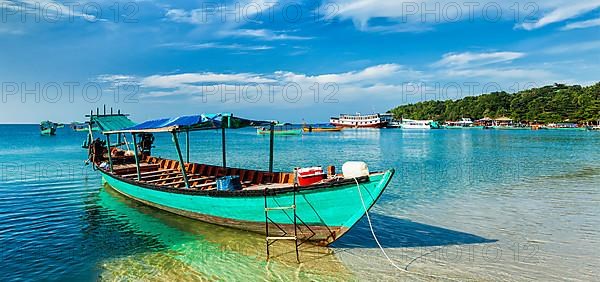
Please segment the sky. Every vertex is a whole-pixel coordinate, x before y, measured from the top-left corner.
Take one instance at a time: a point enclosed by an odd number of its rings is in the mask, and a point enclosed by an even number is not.
[[[497,91],[511,92],[556,83],[589,85],[600,81],[600,0],[480,1],[415,0],[411,1],[357,0],[299,1],[253,0],[223,1],[106,1],[0,0],[0,123],[36,123],[47,119],[63,122],[81,120],[88,111],[107,105],[131,114],[136,121],[162,117],[215,112],[231,112],[241,117],[299,122],[325,122],[341,113],[361,113],[384,112],[396,106],[420,101],[455,99]]]

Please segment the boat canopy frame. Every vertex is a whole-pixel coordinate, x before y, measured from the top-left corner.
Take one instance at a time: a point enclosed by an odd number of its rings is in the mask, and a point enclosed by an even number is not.
[[[276,121],[253,120],[235,117],[230,113],[217,113],[215,114],[207,114],[183,116],[178,117],[150,120],[121,129],[103,131],[102,133],[106,138],[106,144],[108,151],[109,170],[113,173],[113,165],[111,153],[110,135],[116,134],[120,138],[122,134],[131,134],[133,141],[137,178],[139,182],[141,173],[140,166],[140,162],[138,154],[136,134],[143,133],[171,133],[176,150],[186,190],[190,188],[187,173],[185,167],[185,163],[189,163],[189,152],[190,148],[189,135],[190,131],[196,131],[216,129],[221,129],[222,157],[222,168],[227,169],[226,154],[226,129],[234,129],[252,126],[269,126],[270,135],[269,142],[269,173],[273,173],[274,145],[274,136]],[[182,132],[186,132],[186,162],[184,162],[179,140],[178,133]]]

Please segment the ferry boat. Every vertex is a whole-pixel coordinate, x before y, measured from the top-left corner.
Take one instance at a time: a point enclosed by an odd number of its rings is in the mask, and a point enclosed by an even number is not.
[[[323,245],[327,245],[337,240],[355,225],[380,197],[394,174],[394,168],[372,173],[364,162],[344,162],[341,175],[330,165],[325,173],[320,166],[279,172],[273,170],[274,153],[274,122],[243,119],[228,113],[219,113],[165,118],[134,124],[123,115],[90,115],[89,126],[98,126],[105,140],[98,138],[88,144],[89,163],[100,173],[105,184],[125,196],[150,206],[183,216],[219,225],[266,234],[267,248],[276,239],[296,240],[296,246],[307,241]],[[225,147],[227,129],[262,126],[268,127],[270,133],[268,159],[268,170],[228,167]],[[189,160],[190,145],[186,145],[183,153],[178,138],[183,133],[188,141],[190,131],[220,129],[222,135],[214,142],[221,145],[222,165],[199,164]],[[177,158],[173,160],[152,155],[153,134],[171,134]],[[130,142],[113,142],[117,140],[124,140],[127,135]],[[94,140],[91,130],[88,140]]]
[[[329,123],[337,127],[365,128],[381,128],[386,126],[389,121],[388,114],[369,114],[363,115],[359,113],[353,115],[347,114],[342,114],[338,117],[331,117]]]
[[[449,129],[457,129],[472,128],[473,126],[473,121],[469,118],[461,118],[461,120],[459,121],[447,121],[444,127],[444,128]]]
[[[406,119],[402,119],[401,128],[404,129],[419,129],[423,130],[434,129],[439,129],[440,127],[438,123],[432,120],[418,120]]]

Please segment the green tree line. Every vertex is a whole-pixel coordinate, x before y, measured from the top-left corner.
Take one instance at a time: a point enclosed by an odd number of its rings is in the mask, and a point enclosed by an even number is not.
[[[525,90],[512,94],[505,92],[496,92],[475,96],[471,96],[456,100],[434,101],[425,101],[412,104],[402,105],[388,111],[393,113],[395,118],[430,119],[439,121],[452,120],[457,120],[463,117],[478,119],[485,117],[495,118],[503,116],[509,117],[516,121],[529,122],[541,122],[545,123],[569,121],[574,122],[597,122],[600,118],[600,82],[590,86],[570,85],[558,84]]]

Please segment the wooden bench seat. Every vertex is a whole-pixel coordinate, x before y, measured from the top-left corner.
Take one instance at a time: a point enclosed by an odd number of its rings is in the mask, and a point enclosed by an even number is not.
[[[147,183],[154,183],[163,181],[176,180],[182,178],[183,178],[183,176],[182,174],[178,174],[177,176],[170,177],[159,179],[152,180],[148,181],[145,182]],[[188,177],[188,179],[195,176],[200,176],[197,174],[189,174]]]
[[[136,164],[124,164],[126,165],[121,165],[113,166],[113,172],[118,175],[130,174],[134,172],[137,173],[137,168]],[[143,163],[141,164],[140,165],[140,172],[144,172],[157,170],[161,167],[157,164],[151,164]]]
[[[141,176],[150,176],[155,174],[159,174],[167,172],[172,172],[177,170],[171,169],[160,169],[158,170],[143,172],[140,173]],[[135,173],[122,175],[122,177],[128,178],[129,177],[137,177],[137,172]]]
[[[216,178],[213,176],[202,176],[198,178],[196,178],[188,177],[188,183],[200,181],[207,180],[212,180]],[[186,182],[182,180],[181,180],[179,181],[178,181],[170,183],[166,183],[165,185],[174,185],[183,184]]]

